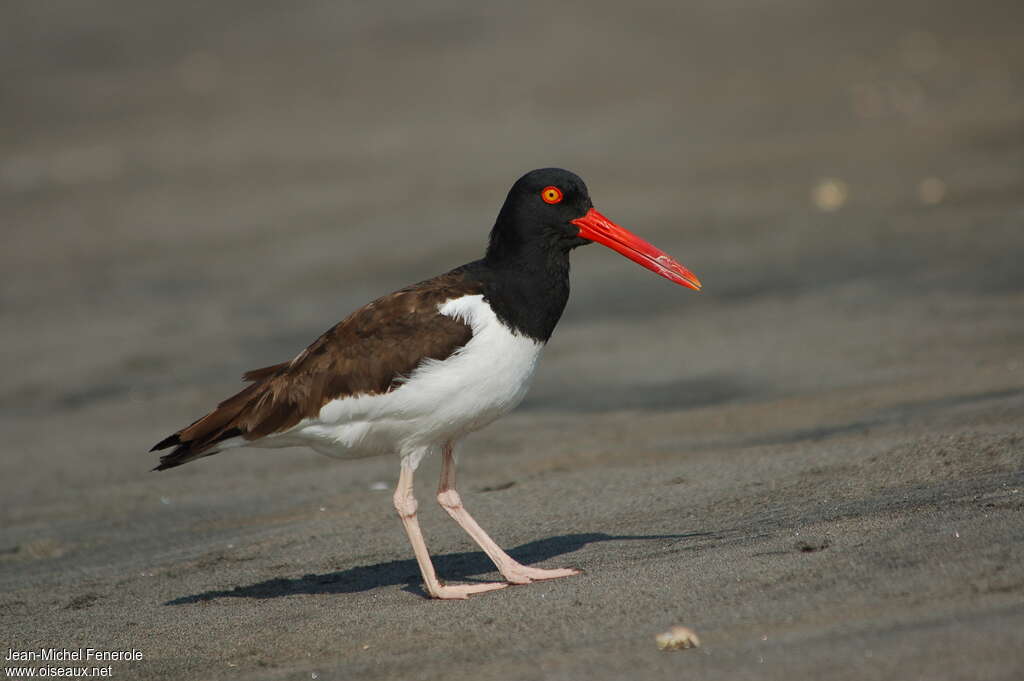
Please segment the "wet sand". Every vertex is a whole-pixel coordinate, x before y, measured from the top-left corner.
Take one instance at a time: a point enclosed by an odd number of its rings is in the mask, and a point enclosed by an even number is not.
[[[1024,60],[1020,47],[1021,5],[1013,3],[843,2],[824,5],[783,2],[601,6],[522,3],[503,9],[456,4],[398,10],[324,2],[163,6],[111,1],[105,9],[21,3],[0,16],[0,170],[3,464],[0,541],[0,647],[141,650],[143,660],[111,663],[114,679],[1018,679],[1024,677]],[[526,169],[563,165],[583,175],[600,210],[676,256],[706,283],[700,295],[678,288],[595,245],[574,253],[573,296],[527,399],[517,411],[460,445],[460,480],[466,505],[499,542],[525,563],[583,568],[583,575],[447,603],[425,599],[411,551],[390,504],[397,459],[334,461],[304,450],[230,452],[157,475],[148,447],[238,388],[242,371],[287,359],[332,323],[370,299],[477,257],[509,184]],[[491,563],[432,501],[439,462],[424,462],[418,480],[424,529],[441,577],[451,580],[497,579]],[[701,648],[660,653],[653,637],[676,623],[696,630]]]

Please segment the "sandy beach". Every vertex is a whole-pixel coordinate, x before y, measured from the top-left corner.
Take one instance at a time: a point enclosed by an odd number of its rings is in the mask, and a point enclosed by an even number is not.
[[[341,3],[137,3],[115,0],[97,5],[14,3],[0,10],[0,261],[2,493],[0,500],[0,650],[137,651],[141,658],[109,661],[4,661],[4,667],[106,666],[114,679],[378,680],[1024,679],[1024,5],[1008,2],[727,2],[390,6]],[[506,191],[525,170],[561,165],[582,175],[600,211],[674,255],[704,281],[701,294],[682,289],[595,245],[573,253],[572,296],[526,400],[515,412],[459,444],[460,482],[467,508],[522,563],[582,568],[583,574],[446,603],[426,599],[411,550],[390,502],[398,457],[335,461],[305,449],[232,451],[158,474],[149,447],[239,388],[242,371],[286,360],[365,301],[479,257]],[[417,476],[422,522],[440,577],[452,581],[497,580],[493,565],[433,501],[440,462],[425,461]],[[695,630],[700,648],[660,652],[654,637],[676,624]]]

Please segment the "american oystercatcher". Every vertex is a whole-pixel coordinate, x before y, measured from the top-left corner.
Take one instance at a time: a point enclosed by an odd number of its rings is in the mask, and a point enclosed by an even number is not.
[[[427,592],[434,598],[452,599],[517,584],[578,574],[577,569],[543,569],[521,565],[502,550],[465,510],[455,486],[454,442],[512,410],[524,397],[541,352],[561,316],[569,295],[569,251],[596,241],[677,284],[700,290],[698,278],[668,255],[595,211],[583,180],[569,171],[552,168],[530,171],[513,185],[495,222],[484,258],[368,303],[322,335],[291,361],[247,372],[243,378],[252,383],[200,419],[157,443],[151,451],[173,448],[154,470],[164,470],[232,448],[306,446],[333,457],[357,457],[389,453],[401,456],[400,474],[393,500],[419,564]],[[443,456],[438,502],[494,562],[506,582],[447,585],[437,578],[416,517],[417,503],[413,493],[413,473],[424,457],[437,451]]]

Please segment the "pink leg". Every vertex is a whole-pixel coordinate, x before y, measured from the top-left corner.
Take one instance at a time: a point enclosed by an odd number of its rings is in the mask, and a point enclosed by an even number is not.
[[[445,585],[437,578],[423,537],[416,517],[417,505],[413,489],[413,470],[403,459],[399,480],[394,495],[394,504],[406,531],[422,574],[427,592],[431,597],[441,599],[466,599],[472,594],[503,588],[508,584],[499,582],[457,585]]]
[[[474,540],[493,561],[504,578],[514,584],[525,584],[534,581],[564,577],[579,574],[580,570],[571,568],[551,569],[544,569],[525,566],[517,562],[495,543],[464,508],[456,488],[455,463],[450,442],[443,449],[442,473],[438,494],[438,502],[449,514]]]

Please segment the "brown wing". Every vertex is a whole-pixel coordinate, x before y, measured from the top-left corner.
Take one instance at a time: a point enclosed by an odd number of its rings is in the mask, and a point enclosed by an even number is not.
[[[163,456],[156,470],[170,468],[216,452],[216,443],[237,436],[252,440],[286,430],[305,418],[315,416],[328,401],[347,396],[381,394],[394,389],[425,359],[443,360],[467,343],[473,335],[470,327],[461,321],[439,314],[437,306],[452,298],[479,293],[478,286],[458,270],[383,297],[361,308],[322,335],[292,361],[246,372],[244,379],[254,382],[235,395],[220,403],[215,410],[160,442],[151,451],[174,447],[173,451]]]

